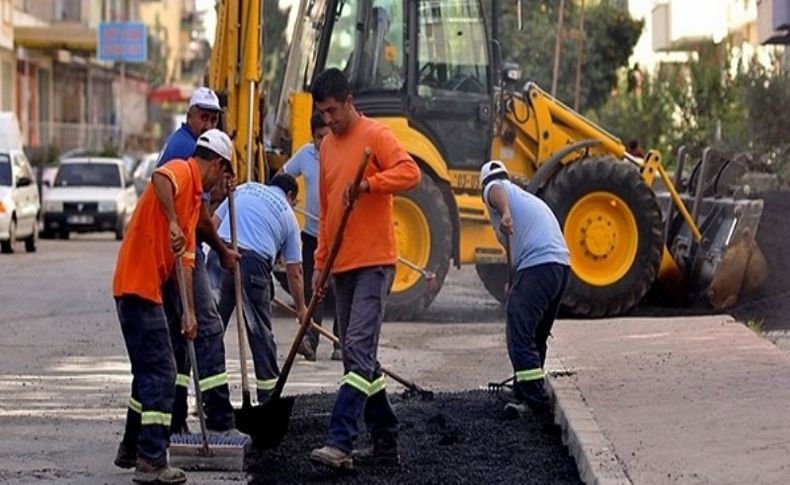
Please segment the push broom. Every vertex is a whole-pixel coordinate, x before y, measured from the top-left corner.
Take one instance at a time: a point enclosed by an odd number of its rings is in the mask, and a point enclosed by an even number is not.
[[[202,393],[200,388],[198,368],[194,344],[192,340],[186,339],[194,384],[200,425],[201,434],[178,434],[172,436],[169,451],[171,465],[190,470],[242,471],[244,467],[244,459],[250,440],[246,437],[232,437],[214,433],[208,434],[206,422],[202,404]],[[176,257],[176,264],[178,284],[182,305],[182,312],[186,314],[188,305],[183,266],[180,257]]]

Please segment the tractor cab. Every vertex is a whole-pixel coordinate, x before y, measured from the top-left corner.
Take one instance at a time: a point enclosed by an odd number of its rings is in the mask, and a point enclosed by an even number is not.
[[[480,1],[390,0],[320,0],[305,4],[306,14],[298,18],[307,19],[295,29],[294,38],[297,45],[291,50],[278,112],[278,127],[290,127],[294,149],[306,140],[298,136],[304,130],[292,123],[301,116],[291,116],[294,104],[287,101],[294,93],[309,92],[310,83],[323,69],[338,68],[345,73],[352,87],[356,107],[367,116],[382,118],[400,118],[432,140],[450,169],[477,170],[490,155],[493,102],[493,82],[488,39]],[[284,139],[286,132],[279,130],[274,139]]]

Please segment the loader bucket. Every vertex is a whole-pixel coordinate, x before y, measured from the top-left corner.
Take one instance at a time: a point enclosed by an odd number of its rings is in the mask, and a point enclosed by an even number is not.
[[[699,221],[699,227],[702,234],[702,242],[690,244],[687,255],[686,278],[692,296],[706,300],[714,309],[725,309],[733,306],[742,298],[761,288],[767,276],[767,266],[765,258],[755,240],[763,210],[763,200],[752,199],[710,198],[703,199]]]

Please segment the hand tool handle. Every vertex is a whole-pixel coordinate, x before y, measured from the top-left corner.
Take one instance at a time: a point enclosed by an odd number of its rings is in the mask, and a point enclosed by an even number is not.
[[[281,394],[297,353],[300,344],[312,320],[312,316],[318,303],[318,292],[314,292],[311,299],[304,317],[301,322],[287,357],[281,369],[276,386],[271,395],[271,399],[277,399]],[[341,244],[344,230],[353,207],[353,200],[349,200],[349,204],[344,209],[337,231],[333,240],[323,269],[320,275],[317,287],[321,288],[325,285]],[[355,195],[364,175],[372,150],[366,146],[351,187],[351,195]]]
[[[402,385],[414,391],[421,393],[430,392],[423,389],[415,383],[397,374],[393,371],[379,364],[381,371]],[[339,339],[333,334],[316,323],[311,318],[311,328],[334,343],[339,343]],[[296,315],[296,310],[290,305],[275,296],[273,302],[283,309]]]
[[[241,278],[241,268],[240,263],[236,260],[233,274],[234,280],[234,286],[236,317],[238,340],[243,399],[243,407],[247,407],[251,406],[250,390],[247,366],[247,358],[246,354],[247,350],[246,329],[243,305]],[[238,251],[238,242],[234,190],[228,194],[228,215],[230,220],[231,246],[232,250]]]
[[[510,242],[511,238],[510,234],[505,234],[506,266],[507,264],[507,279],[508,285],[507,292],[509,293],[511,289],[511,285],[513,284],[513,277],[511,246]]]
[[[189,339],[185,339],[187,343],[196,396],[198,413],[200,419],[200,423],[203,443],[203,447],[202,451],[205,456],[210,456],[211,453],[209,449],[206,420],[203,412],[202,393],[200,387],[200,381],[194,342]],[[182,314],[186,314],[189,311],[187,291],[185,281],[184,269],[180,257],[176,257],[177,281],[180,294],[182,310]]]

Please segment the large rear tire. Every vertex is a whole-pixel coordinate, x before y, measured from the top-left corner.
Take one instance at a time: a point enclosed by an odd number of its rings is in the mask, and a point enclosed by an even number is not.
[[[496,299],[499,303],[504,305],[506,298],[505,287],[507,283],[508,270],[506,264],[502,263],[492,263],[488,264],[476,264],[475,268],[479,278],[490,295]]]
[[[632,164],[609,156],[598,156],[575,162],[563,169],[551,179],[541,195],[554,212],[562,227],[571,255],[572,277],[563,301],[564,309],[579,316],[600,317],[622,314],[637,304],[647,292],[656,278],[663,247],[661,213],[654,194]]]
[[[399,256],[434,274],[435,278],[429,284],[421,273],[399,262],[396,267],[396,272],[391,293],[387,301],[386,314],[387,320],[408,320],[431,303],[441,289],[448,270],[452,248],[452,226],[447,205],[440,190],[430,176],[423,172],[419,185],[410,191],[396,195],[393,202],[393,221]]]

